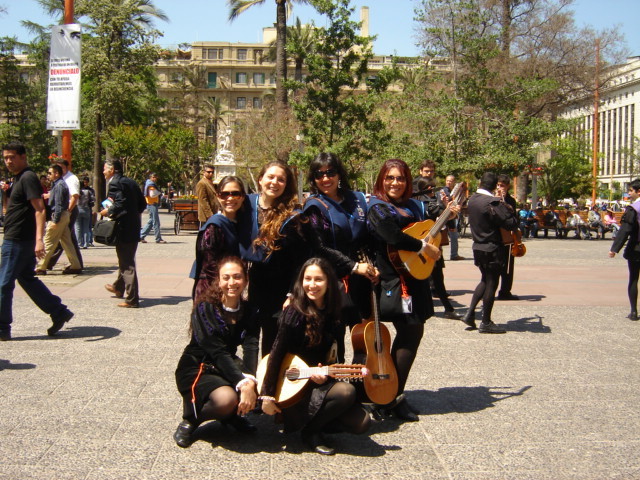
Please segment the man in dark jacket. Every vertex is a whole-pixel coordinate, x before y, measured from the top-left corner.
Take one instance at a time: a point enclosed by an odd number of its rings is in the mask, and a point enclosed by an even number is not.
[[[492,309],[500,275],[504,268],[506,256],[505,251],[507,247],[503,244],[500,229],[515,230],[518,225],[518,221],[502,199],[494,196],[498,178],[494,172],[485,172],[482,176],[478,190],[470,199],[468,205],[469,222],[474,242],[473,246],[474,262],[481,272],[481,280],[474,291],[469,309],[462,321],[468,325],[468,330],[476,330],[475,309],[481,298],[483,302],[482,313],[482,321],[479,328],[479,333],[505,333],[506,330],[494,324],[491,319]]]
[[[116,244],[116,251],[118,259],[118,277],[114,283],[105,285],[105,288],[119,298],[124,297],[125,301],[117,306],[125,308],[139,308],[138,283],[135,262],[135,257],[138,245],[141,225],[141,214],[144,210],[146,205],[145,199],[138,185],[134,181],[123,175],[122,163],[117,160],[105,162],[103,173],[108,184],[108,190],[107,199],[103,204],[104,209],[100,212],[102,216],[108,217],[118,222],[116,226],[117,237]]]

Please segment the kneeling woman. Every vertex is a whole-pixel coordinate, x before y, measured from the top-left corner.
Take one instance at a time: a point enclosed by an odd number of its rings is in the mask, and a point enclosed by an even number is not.
[[[324,375],[312,375],[304,397],[292,407],[280,409],[276,404],[274,397],[279,379],[278,375],[286,353],[297,355],[310,366],[332,363],[335,359],[329,358],[339,329],[340,295],[338,281],[330,264],[322,258],[311,258],[302,267],[295,282],[290,303],[282,312],[275,341],[272,347],[261,391],[262,409],[267,415],[282,413],[286,432],[301,430],[302,441],[312,450],[327,455],[335,453],[322,436],[322,432],[335,432],[364,433],[369,427],[369,416],[362,406],[356,402],[356,388],[349,383],[337,382]]]
[[[174,434],[174,439],[179,446],[184,448],[190,446],[194,439],[193,434],[198,425],[208,420],[219,420],[225,424],[230,424],[239,431],[246,432],[254,431],[255,427],[242,416],[255,408],[257,397],[257,382],[249,366],[257,364],[259,328],[255,311],[241,298],[248,281],[246,267],[239,257],[226,257],[220,261],[216,282],[198,299],[192,313],[190,326],[191,340],[182,354],[175,373],[177,386],[183,398],[184,409],[182,421]],[[242,345],[244,361],[237,357],[236,352],[238,345]]]

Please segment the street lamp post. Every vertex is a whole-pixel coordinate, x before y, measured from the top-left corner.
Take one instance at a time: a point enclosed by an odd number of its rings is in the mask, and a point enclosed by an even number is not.
[[[62,144],[61,153],[63,158],[69,162],[69,168],[72,168],[72,130],[62,130]],[[64,7],[64,24],[72,24],[74,21],[74,0],[65,0]]]

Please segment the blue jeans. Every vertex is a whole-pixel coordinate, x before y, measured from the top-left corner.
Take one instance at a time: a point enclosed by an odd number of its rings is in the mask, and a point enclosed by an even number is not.
[[[92,236],[91,223],[91,217],[92,213],[90,208],[84,208],[78,207],[78,216],[76,220],[75,227],[75,231],[77,240],[80,247],[87,247],[91,244],[93,240]]]
[[[147,208],[149,215],[149,219],[147,223],[141,230],[140,235],[140,239],[144,239],[150,232],[153,227],[155,234],[155,241],[158,242],[162,240],[160,228],[159,209],[159,203],[154,204],[148,204]]]
[[[13,319],[12,312],[13,293],[16,280],[31,299],[40,309],[51,316],[53,321],[66,313],[67,309],[59,297],[52,294],[44,283],[34,274],[36,262],[35,251],[35,240],[23,241],[4,239],[2,246],[0,266],[0,331],[10,331]]]

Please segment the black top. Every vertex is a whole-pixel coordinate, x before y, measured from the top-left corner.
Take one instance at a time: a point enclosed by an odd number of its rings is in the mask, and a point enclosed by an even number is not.
[[[41,198],[43,191],[41,184],[36,174],[28,167],[27,167],[16,176],[13,184],[9,192],[9,202],[4,221],[4,239],[23,241],[35,241],[36,230],[35,211],[30,200]]]
[[[636,210],[631,206],[627,206],[621,220],[620,228],[612,244],[611,251],[615,253],[619,252],[626,242],[627,244],[623,256],[625,259],[633,261],[640,261],[640,250],[639,227]]]
[[[470,226],[474,243],[472,249],[477,250],[490,252],[495,250],[503,244],[500,229],[501,227],[510,231],[516,229],[518,225],[518,220],[508,206],[501,198],[490,195],[476,193],[470,197],[468,205],[468,213]]]
[[[113,201],[113,205],[108,209],[108,216],[118,221],[117,227],[118,231],[117,238],[117,242],[129,243],[138,242],[141,228],[141,213],[146,209],[146,201],[139,186],[133,180],[117,172],[109,181],[108,190],[108,197]]]

